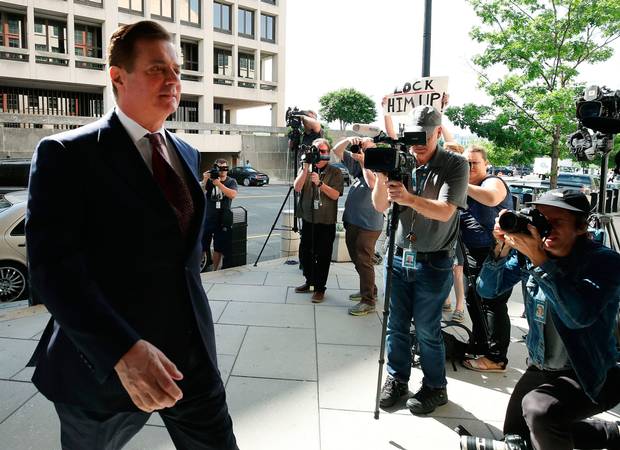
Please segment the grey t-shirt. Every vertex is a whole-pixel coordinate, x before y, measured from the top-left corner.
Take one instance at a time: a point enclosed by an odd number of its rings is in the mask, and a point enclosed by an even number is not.
[[[353,158],[349,152],[345,151],[343,161],[351,176],[357,179],[350,187],[345,204],[345,208],[343,216],[343,222],[352,224],[365,230],[376,231],[382,230],[383,226],[383,213],[377,212],[372,203],[372,192],[363,176],[363,171],[359,163]]]
[[[419,191],[415,186],[420,186],[420,196],[428,199],[445,201],[458,207],[465,208],[466,204],[469,175],[469,168],[467,160],[459,154],[443,150],[442,146],[438,146],[430,161],[425,165],[417,168],[412,175],[412,186],[408,190],[414,194]],[[399,247],[414,249],[419,252],[452,251],[458,234],[459,216],[456,211],[448,221],[444,222],[428,218],[410,208],[406,208],[400,212],[398,228],[395,239]],[[416,238],[413,243],[405,237],[411,232]]]
[[[310,173],[308,173],[305,183],[300,194],[297,215],[307,222],[325,224],[335,224],[337,219],[338,205],[338,200],[331,200],[328,196],[323,193],[312,183]],[[319,177],[322,182],[328,186],[338,191],[342,195],[344,188],[344,180],[341,170],[328,164],[319,173]],[[320,205],[318,209],[314,209],[314,200],[318,201]]]
[[[546,316],[546,322],[544,325],[544,334],[545,356],[543,366],[544,370],[569,370],[571,366],[566,348],[564,345],[552,319],[551,308],[547,301],[548,309]]]

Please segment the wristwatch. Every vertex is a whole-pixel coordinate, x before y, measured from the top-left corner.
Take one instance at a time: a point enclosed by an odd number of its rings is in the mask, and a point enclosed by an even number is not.
[[[323,181],[320,181],[318,185],[316,186],[319,188],[324,184]]]

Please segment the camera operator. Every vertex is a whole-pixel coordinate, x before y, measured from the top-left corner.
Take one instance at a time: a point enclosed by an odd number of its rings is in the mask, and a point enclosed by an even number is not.
[[[512,199],[508,186],[499,176],[487,175],[487,168],[488,162],[485,149],[476,145],[472,145],[465,150],[464,155],[469,164],[468,208],[460,213],[460,224],[462,240],[469,254],[475,262],[475,267],[470,263],[470,269],[474,276],[478,274],[489,252],[494,245],[493,230],[495,219],[502,209],[512,209]],[[498,297],[490,299],[482,298],[490,334],[490,342],[487,354],[478,358],[465,360],[462,364],[468,369],[481,372],[505,372],[507,364],[507,353],[510,340],[510,330],[511,326],[507,304],[513,289],[509,289]],[[474,323],[474,327],[482,325]]]
[[[492,232],[497,240],[492,255],[486,261],[479,276],[477,290],[485,298],[496,297],[522,280],[528,280],[524,299],[529,330],[527,337],[528,368],[516,385],[509,401],[504,424],[504,435],[520,435],[536,450],[560,450],[578,448],[620,448],[620,433],[616,423],[585,419],[614,407],[620,400],[620,370],[614,333],[620,296],[620,278],[617,273],[620,262],[620,255],[589,239],[587,230],[590,205],[585,195],[579,191],[565,188],[546,192],[533,204],[551,226],[549,235],[543,239],[535,226],[528,224],[527,231],[510,233],[501,229],[499,217]],[[523,263],[519,264],[517,252],[525,256]]]
[[[231,239],[229,231],[232,225],[232,213],[230,210],[232,200],[236,197],[238,188],[237,182],[232,178],[228,177],[228,164],[226,159],[217,159],[214,164],[213,168],[203,174],[205,181],[206,213],[204,225],[203,244],[203,252],[210,252],[211,242],[213,240],[213,252],[212,257],[213,267],[213,271],[219,270],[223,262],[223,255],[228,253]]]
[[[458,234],[458,220],[457,207],[465,207],[468,177],[468,163],[462,156],[444,150],[437,144],[441,131],[441,114],[432,106],[419,106],[413,110],[413,131],[425,131],[427,145],[413,145],[408,149],[417,163],[409,189],[401,182],[388,179],[384,174],[379,174],[372,195],[373,204],[378,211],[383,212],[394,202],[401,206],[396,234],[392,284],[386,343],[388,376],[381,392],[380,404],[383,408],[393,406],[400,398],[408,393],[408,383],[411,371],[411,352],[410,323],[414,320],[420,349],[421,365],[424,376],[420,390],[407,401],[407,406],[413,414],[426,414],[447,403],[445,364],[445,351],[440,329],[443,303],[452,287],[452,271],[455,241]]]
[[[306,111],[300,111],[301,114],[298,116],[301,118],[304,130],[302,137],[302,145],[311,145],[316,139],[323,138],[323,131],[320,123],[317,116],[316,112],[310,110]]]
[[[338,201],[343,192],[344,186],[344,180],[341,170],[328,164],[330,145],[326,139],[320,138],[312,141],[312,146],[316,148],[322,157],[319,161],[312,164],[304,162],[294,182],[294,190],[300,194],[299,203],[297,214],[302,220],[300,255],[305,283],[295,288],[295,292],[304,293],[314,290],[312,298],[312,303],[321,303],[324,299],[336,229]]]
[[[362,316],[374,312],[377,296],[377,288],[375,284],[375,274],[373,260],[376,242],[380,235],[383,227],[383,215],[374,209],[371,198],[376,179],[376,173],[364,168],[364,151],[370,146],[374,146],[373,140],[369,138],[349,137],[342,140],[334,146],[333,151],[336,156],[343,161],[351,176],[357,178],[351,186],[347,196],[343,218],[345,230],[345,239],[348,251],[360,279],[360,289],[358,293],[352,295],[348,298],[359,303],[348,309],[349,314],[356,316]],[[344,151],[349,144],[352,151]]]

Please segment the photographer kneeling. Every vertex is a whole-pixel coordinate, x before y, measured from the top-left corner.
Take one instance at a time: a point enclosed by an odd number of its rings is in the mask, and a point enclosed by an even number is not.
[[[295,292],[300,293],[310,292],[313,287],[312,303],[319,303],[323,301],[328,276],[336,230],[338,199],[342,195],[344,187],[344,180],[341,171],[337,168],[329,165],[330,144],[326,139],[321,138],[312,141],[312,150],[302,156],[302,166],[294,182],[294,188],[300,195],[297,213],[302,220],[300,251],[300,258],[303,268],[303,273],[306,280],[304,284],[295,288]]]
[[[237,182],[232,178],[228,177],[228,165],[226,159],[217,159],[214,164],[213,168],[203,174],[205,182],[206,213],[205,217],[203,239],[203,252],[210,252],[211,242],[213,239],[213,271],[220,270],[223,260],[223,255],[227,253],[229,249],[231,237],[229,232],[232,225],[232,214],[230,210],[232,199],[236,198],[238,187]]]
[[[584,194],[577,190],[557,189],[546,193],[533,203],[552,228],[545,238],[538,232],[544,224],[517,226],[517,232],[505,232],[507,220],[501,220],[504,210],[497,219],[493,232],[497,242],[492,255],[486,261],[479,276],[477,288],[481,297],[492,298],[508,290],[523,279],[528,281],[524,300],[529,328],[526,342],[529,354],[528,368],[516,385],[509,401],[504,424],[504,435],[518,435],[538,450],[550,450],[606,448],[620,449],[620,433],[616,423],[585,419],[614,407],[620,400],[620,370],[614,334],[620,297],[620,278],[617,271],[620,266],[620,255],[588,238],[587,225],[590,205]],[[510,448],[528,448],[526,442]],[[520,265],[518,252],[526,257]]]

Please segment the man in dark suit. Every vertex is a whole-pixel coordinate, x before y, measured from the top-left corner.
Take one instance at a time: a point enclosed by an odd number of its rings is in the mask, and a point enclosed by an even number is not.
[[[48,137],[39,142],[32,164],[26,231],[32,287],[53,315],[32,359],[37,365],[32,381],[55,406],[61,423],[61,441],[64,449],[119,449],[140,430],[154,410],[159,412],[177,449],[237,449],[222,382],[217,366],[212,316],[199,274],[204,199],[199,184],[199,153],[163,128],[164,121],[178,106],[180,95],[180,68],[170,33],[154,22],[144,21],[120,27],[113,35],[109,46],[109,72],[118,106],[99,121],[78,129]]]

